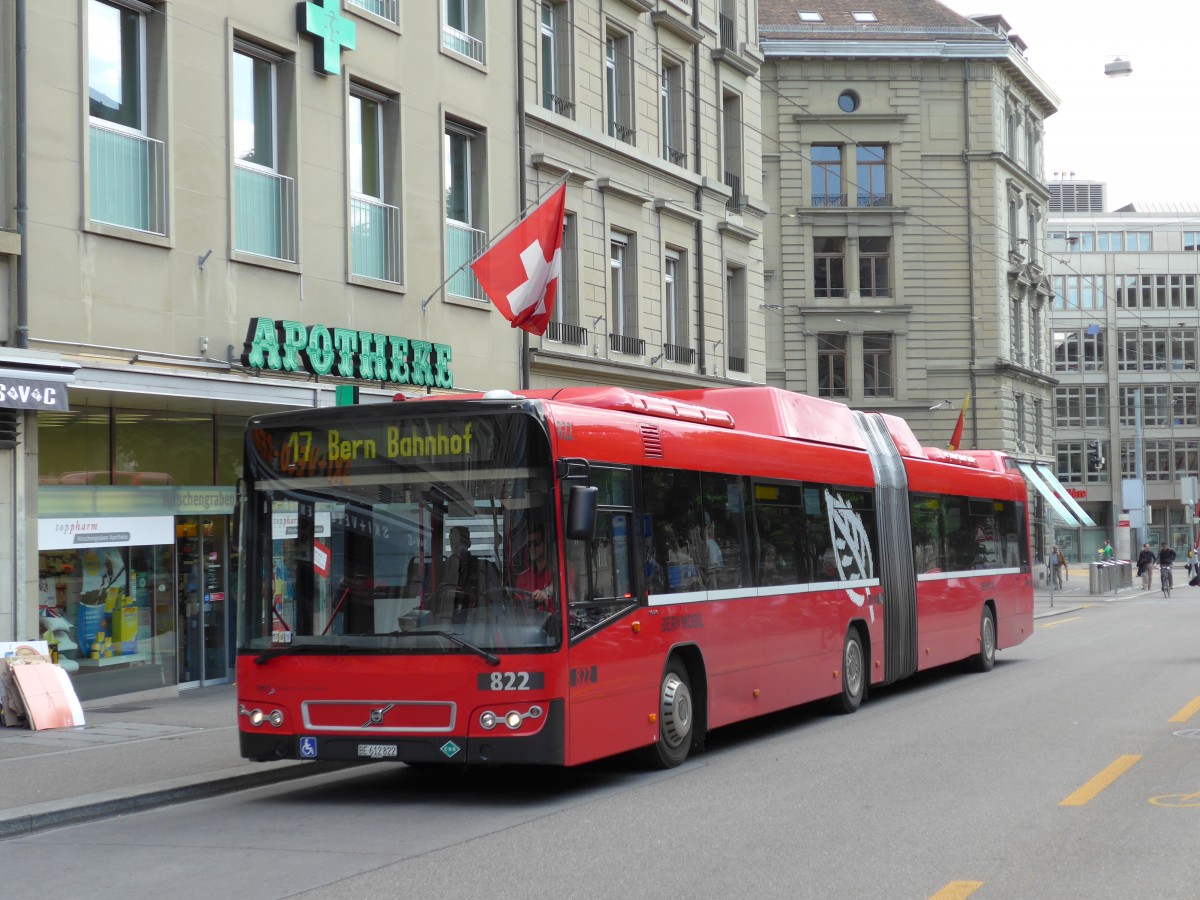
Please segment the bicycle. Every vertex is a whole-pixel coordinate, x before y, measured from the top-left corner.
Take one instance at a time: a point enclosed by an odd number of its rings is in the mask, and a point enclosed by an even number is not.
[[[1163,594],[1165,598],[1169,598],[1173,584],[1173,574],[1170,565],[1162,565],[1160,568],[1160,583]]]

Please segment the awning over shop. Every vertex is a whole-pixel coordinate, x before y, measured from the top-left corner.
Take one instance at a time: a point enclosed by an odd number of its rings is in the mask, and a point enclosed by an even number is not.
[[[68,387],[74,380],[75,365],[64,362],[57,355],[5,348],[0,353],[0,409],[68,411]]]
[[[1059,521],[1069,527],[1092,527],[1096,524],[1069,495],[1053,473],[1045,465],[1018,461],[1018,466],[1024,477],[1045,500]]]
[[[1095,527],[1096,523],[1059,481],[1046,463],[1036,463],[1034,467],[1055,493],[1057,497],[1072,513],[1081,524],[1087,527]]]

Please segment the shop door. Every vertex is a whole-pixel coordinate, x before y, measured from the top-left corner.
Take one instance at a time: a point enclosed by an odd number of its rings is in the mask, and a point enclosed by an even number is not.
[[[179,681],[181,686],[198,685],[229,681],[232,674],[229,662],[230,647],[228,518],[224,516],[181,517],[176,520],[178,572],[179,632]]]

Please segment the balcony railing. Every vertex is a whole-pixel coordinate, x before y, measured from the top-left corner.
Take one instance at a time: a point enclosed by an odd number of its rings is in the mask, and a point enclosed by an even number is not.
[[[400,209],[371,197],[356,194],[351,196],[351,270],[353,274],[394,283],[402,282],[400,246],[401,246]]]
[[[573,118],[576,104],[572,101],[556,94],[547,94],[545,98],[549,101],[544,105],[548,108],[552,109],[555,113]]]
[[[90,220],[161,235],[167,232],[165,145],[161,141],[92,123],[89,130],[90,167],[89,172]]]
[[[295,262],[297,258],[296,214],[296,195],[294,178],[235,163],[234,177],[235,235],[235,248],[242,252]]]
[[[664,144],[664,157],[674,164],[681,166],[686,166],[687,162],[687,155],[686,151],[677,149],[669,144]]]
[[[609,343],[610,349],[614,352],[630,355],[645,356],[645,340],[620,334],[609,333]]]
[[[848,205],[848,194],[840,193],[842,194],[814,194],[812,200],[812,207],[844,207]]]
[[[727,171],[724,174],[724,182],[731,190],[731,196],[727,201],[727,209],[731,211],[740,212],[743,207],[741,184],[741,177],[735,174]]]
[[[695,349],[691,347],[668,343],[665,343],[663,348],[666,359],[674,363],[694,364],[696,353]]]
[[[636,130],[630,126],[614,120],[609,123],[609,128],[610,136],[614,137],[618,140],[630,144],[634,142],[636,135]]]
[[[734,20],[730,17],[720,13],[718,17],[719,21],[720,40],[722,49],[736,50],[736,33]]]
[[[399,0],[348,0],[349,4],[358,8],[365,10],[390,22],[397,23],[398,19]]]
[[[889,207],[893,205],[892,193],[877,193],[859,192],[856,204],[860,207]]]
[[[727,367],[728,371],[743,373],[746,371],[746,361],[744,357],[730,355],[727,359]]]
[[[446,287],[448,294],[481,301],[486,299],[481,287],[470,268],[464,264],[475,259],[487,244],[487,233],[455,221],[446,221],[446,273],[450,277]]]
[[[560,322],[551,320],[548,324],[546,335],[549,340],[566,344],[583,345],[587,344],[587,329],[582,326]]]
[[[482,64],[484,60],[484,46],[483,41],[467,33],[448,25],[443,25],[443,45],[449,49]]]

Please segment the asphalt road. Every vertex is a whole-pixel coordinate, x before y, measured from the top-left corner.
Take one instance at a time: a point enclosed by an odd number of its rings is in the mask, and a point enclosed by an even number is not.
[[[875,693],[855,716],[837,716],[809,706],[711,735],[709,751],[670,772],[646,772],[626,758],[572,770],[507,769],[466,773],[382,764],[2,842],[0,861],[4,882],[50,896],[107,897],[387,898],[610,897],[1100,898],[1196,897],[1195,860],[1200,833],[1200,598],[1103,603],[1038,622],[1032,639],[1002,654],[991,674],[939,671]]]

